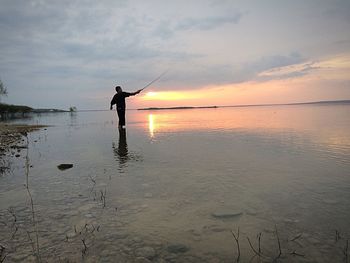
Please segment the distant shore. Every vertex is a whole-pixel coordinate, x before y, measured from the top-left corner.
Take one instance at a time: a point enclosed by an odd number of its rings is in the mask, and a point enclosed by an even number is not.
[[[158,107],[142,108],[136,110],[176,110],[181,109],[179,110],[184,109],[203,109],[214,108],[218,108],[218,106],[206,106],[196,107],[188,106],[189,107],[184,106],[180,107],[182,106],[178,107],[170,107],[164,108]]]
[[[336,104],[340,105],[345,104],[350,104],[350,100],[338,100],[334,101],[322,101],[306,102],[286,103],[266,104],[246,104],[236,105],[208,106],[188,106],[168,107],[156,107],[140,108],[136,110],[169,110],[188,109],[201,109],[220,108],[241,107],[252,107],[273,106],[283,106],[304,105],[328,105],[332,104],[332,105]]]
[[[0,103],[0,120],[12,119],[17,118],[23,118],[32,113],[52,113],[69,112],[65,110],[64,110],[49,108],[36,109],[28,106],[20,105],[16,105]]]
[[[41,113],[60,112],[69,112],[66,110],[57,109],[51,108],[38,108],[36,109],[28,106],[20,105],[16,105],[10,104],[0,103],[0,113],[27,113],[31,112],[36,113]]]

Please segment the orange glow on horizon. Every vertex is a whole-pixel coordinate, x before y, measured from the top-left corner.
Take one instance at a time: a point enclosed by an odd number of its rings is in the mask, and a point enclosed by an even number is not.
[[[345,89],[345,85],[350,79],[350,54],[343,54],[316,61],[307,61],[303,63],[276,68],[259,73],[256,80],[237,83],[214,85],[177,90],[157,91],[150,91],[139,96],[135,101],[135,108],[146,107],[166,107],[189,106],[223,106],[236,105],[267,104],[305,102],[327,100],[339,100],[350,99],[350,89]]]
[[[142,100],[151,101],[149,100],[160,101],[175,101],[184,100],[195,99],[200,97],[199,94],[192,91],[156,91],[150,91],[145,94],[145,95],[141,97]]]

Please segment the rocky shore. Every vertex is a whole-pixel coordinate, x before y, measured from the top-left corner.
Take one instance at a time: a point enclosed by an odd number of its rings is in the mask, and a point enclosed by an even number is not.
[[[7,156],[19,157],[21,150],[26,148],[25,136],[30,132],[46,127],[41,125],[32,125],[14,124],[10,124],[0,123],[0,159],[3,160]],[[2,161],[0,164],[0,172],[6,171],[6,166]]]

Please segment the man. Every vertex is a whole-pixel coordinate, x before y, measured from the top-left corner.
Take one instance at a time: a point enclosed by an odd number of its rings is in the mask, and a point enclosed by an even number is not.
[[[114,109],[113,108],[113,105],[116,104],[116,109],[118,114],[119,120],[119,127],[120,129],[125,128],[125,111],[126,107],[125,98],[131,96],[133,96],[141,92],[143,90],[142,89],[132,93],[124,92],[122,90],[120,86],[116,86],[115,90],[116,90],[117,93],[116,93],[111,101],[110,106],[110,110]]]

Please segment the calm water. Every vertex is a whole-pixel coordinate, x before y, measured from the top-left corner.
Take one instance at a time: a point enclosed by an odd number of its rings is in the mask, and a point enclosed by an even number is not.
[[[280,240],[282,255],[277,259],[283,262],[341,262],[345,260],[343,251],[350,232],[350,105],[320,106],[310,105],[159,111],[127,111],[128,128],[125,134],[118,132],[116,112],[80,112],[73,114],[41,115],[21,122],[52,125],[46,129],[29,134],[29,186],[33,199],[36,223],[33,224],[29,195],[26,190],[25,164],[26,150],[21,150],[21,157],[11,159],[11,172],[0,176],[0,244],[6,247],[7,261],[35,261],[36,240],[38,236],[40,256],[43,261],[130,262],[148,262],[144,257],[154,262],[233,262],[237,257],[237,247],[231,231],[235,233],[240,229],[241,262],[260,262],[248,244],[247,237],[258,250],[257,234],[261,233],[263,261],[271,262],[279,253],[277,235]],[[56,168],[59,163],[73,163],[74,167],[63,172]]]

